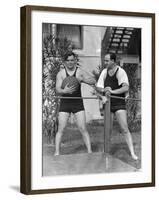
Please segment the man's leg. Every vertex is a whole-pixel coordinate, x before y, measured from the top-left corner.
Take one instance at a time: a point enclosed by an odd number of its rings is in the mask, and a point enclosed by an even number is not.
[[[134,150],[132,138],[131,134],[128,128],[127,119],[127,117],[126,110],[119,110],[115,112],[116,116],[116,117],[119,124],[122,132],[124,135],[126,141],[128,145],[131,155],[134,160],[137,160],[138,158],[135,153]]]
[[[92,152],[91,148],[91,144],[89,134],[86,128],[86,122],[85,111],[80,111],[76,113],[75,114],[76,122],[79,129],[83,137],[83,139],[86,145],[88,153],[91,153]]]
[[[56,133],[55,144],[55,154],[53,155],[59,155],[60,153],[60,145],[64,129],[66,127],[69,115],[69,113],[63,112],[59,112],[58,123],[58,132]]]

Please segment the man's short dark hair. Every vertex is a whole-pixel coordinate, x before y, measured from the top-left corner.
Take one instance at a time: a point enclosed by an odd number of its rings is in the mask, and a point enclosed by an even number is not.
[[[65,54],[64,57],[64,61],[66,61],[68,57],[73,56],[74,56],[74,59],[76,57],[75,53],[71,52],[69,52]]]
[[[114,53],[110,53],[110,58],[112,61],[113,59],[115,63],[116,61],[116,54]]]

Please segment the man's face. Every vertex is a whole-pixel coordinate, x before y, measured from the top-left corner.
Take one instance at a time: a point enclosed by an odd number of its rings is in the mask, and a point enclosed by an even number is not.
[[[73,55],[70,56],[69,55],[66,61],[66,64],[69,69],[70,69],[74,68],[75,64],[75,59]]]
[[[104,60],[104,64],[106,68],[112,68],[114,64],[114,61],[110,59],[110,54],[106,54],[108,55],[105,55]]]

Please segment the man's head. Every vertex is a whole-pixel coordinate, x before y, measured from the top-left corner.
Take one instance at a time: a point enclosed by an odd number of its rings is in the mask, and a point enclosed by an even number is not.
[[[66,62],[66,67],[68,67],[70,69],[74,68],[74,67],[76,64],[76,57],[74,53],[72,52],[70,52],[66,54],[64,58],[65,64]]]
[[[116,54],[112,53],[109,53],[105,55],[104,60],[104,64],[106,68],[113,68],[115,66],[116,58]]]

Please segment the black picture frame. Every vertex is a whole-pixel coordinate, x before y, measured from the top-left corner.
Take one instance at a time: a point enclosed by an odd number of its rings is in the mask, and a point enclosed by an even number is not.
[[[144,187],[150,187],[155,186],[155,14],[151,13],[127,12],[119,11],[103,10],[99,10],[67,8],[54,7],[40,6],[31,6],[27,6],[21,7],[21,39],[20,37],[21,45],[21,78],[20,76],[21,82],[21,120],[21,141],[20,148],[21,146],[20,159],[21,157],[20,166],[21,179],[20,182],[20,191],[25,194],[32,194],[55,193],[69,192],[84,191],[103,190],[110,189],[131,188]],[[59,12],[64,14],[71,13],[76,13],[92,15],[93,14],[104,16],[106,15],[128,17],[133,17],[146,18],[151,19],[151,28],[152,26],[151,35],[151,50],[152,48],[151,57],[151,81],[151,87],[152,91],[151,104],[152,116],[151,121],[152,127],[151,138],[152,142],[151,149],[152,154],[151,165],[151,181],[144,183],[121,184],[111,185],[90,186],[76,187],[69,187],[65,188],[63,187],[59,188],[37,189],[32,189],[31,175],[32,173],[31,165],[32,151],[32,147],[31,143],[32,137],[32,100],[31,102],[32,94],[32,82],[31,78],[32,74],[32,61],[31,50],[32,42],[31,33],[32,13],[33,11],[53,12]]]

